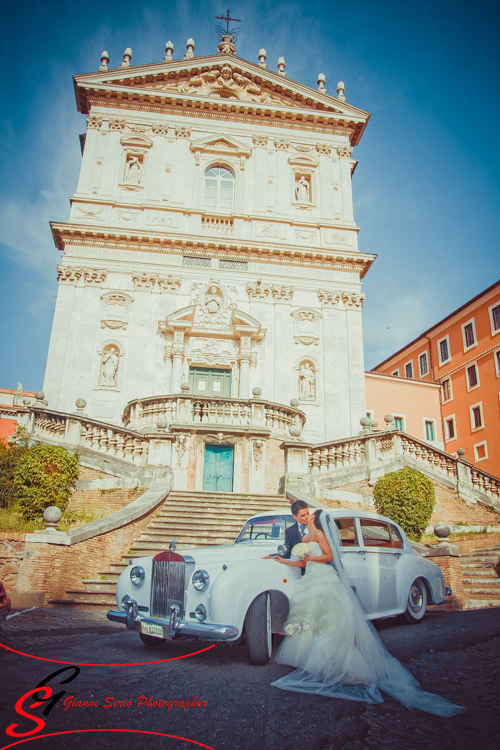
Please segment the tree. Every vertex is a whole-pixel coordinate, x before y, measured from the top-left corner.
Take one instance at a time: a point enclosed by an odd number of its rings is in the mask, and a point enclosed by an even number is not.
[[[35,444],[22,454],[16,462],[14,480],[14,488],[20,510],[24,518],[28,520],[33,520],[42,516],[45,509],[50,506],[57,506],[64,512],[78,476],[78,458],[62,447],[39,444]]]
[[[21,456],[29,449],[27,440],[25,436],[25,430],[18,428],[16,432],[16,440],[10,444],[3,440],[0,440],[0,508],[7,508],[15,504],[17,498],[14,483],[16,465]]]
[[[431,481],[420,472],[410,467],[406,467],[401,470],[389,473],[379,479],[375,485],[373,493],[377,512],[392,519],[402,527],[409,539],[419,541],[427,526],[432,514],[435,503],[435,489]]]

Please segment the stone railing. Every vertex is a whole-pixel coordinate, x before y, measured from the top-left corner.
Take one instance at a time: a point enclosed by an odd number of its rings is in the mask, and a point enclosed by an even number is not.
[[[150,439],[146,435],[95,420],[81,414],[72,414],[35,407],[30,409],[30,415],[26,426],[30,435],[34,438],[57,443],[62,443],[82,449],[86,449],[127,462],[136,466],[144,466],[150,462]]]
[[[273,403],[258,399],[208,398],[186,395],[173,395],[130,401],[124,411],[124,423],[127,428],[146,432],[156,430],[159,421],[165,427],[179,423],[191,423],[195,425],[208,425],[234,427],[255,427],[281,431],[287,435],[298,437],[305,423],[305,414],[296,408]]]
[[[212,234],[217,234],[225,236],[233,236],[234,232],[234,221],[232,218],[209,216],[204,215],[201,220],[201,227],[202,231]]]
[[[320,496],[322,490],[339,487],[352,482],[367,480],[373,483],[383,474],[409,465],[455,489],[468,503],[480,501],[500,510],[500,479],[480,470],[461,458],[456,458],[427,443],[395,430],[364,431],[355,437],[311,445],[290,442],[285,444],[287,487],[301,489]]]

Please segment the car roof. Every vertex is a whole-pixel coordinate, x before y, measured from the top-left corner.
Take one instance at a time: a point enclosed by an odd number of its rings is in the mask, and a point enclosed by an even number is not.
[[[373,512],[357,509],[344,509],[324,508],[320,510],[324,510],[336,518],[347,518],[360,517],[375,520],[382,520],[393,524],[399,527],[399,525],[393,520],[389,518]],[[292,515],[290,507],[273,510],[274,511],[263,511],[249,518],[247,522],[257,518],[261,518],[267,516],[272,517],[281,514]],[[317,510],[315,508],[309,507],[311,511]]]

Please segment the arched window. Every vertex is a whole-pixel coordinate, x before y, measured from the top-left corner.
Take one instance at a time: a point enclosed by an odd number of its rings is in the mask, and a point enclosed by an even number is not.
[[[232,212],[233,208],[234,184],[234,175],[227,169],[223,167],[212,167],[205,172],[205,190],[204,205],[206,210],[217,212]]]

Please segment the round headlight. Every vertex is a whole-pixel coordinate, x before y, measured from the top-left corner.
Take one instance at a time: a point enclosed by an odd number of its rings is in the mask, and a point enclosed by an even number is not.
[[[136,566],[131,569],[130,574],[130,579],[133,584],[139,587],[143,582],[145,578],[145,573],[144,569],[140,566]]]
[[[193,574],[192,581],[194,588],[198,591],[204,591],[208,586],[210,581],[209,574],[204,570],[198,570]]]

